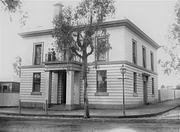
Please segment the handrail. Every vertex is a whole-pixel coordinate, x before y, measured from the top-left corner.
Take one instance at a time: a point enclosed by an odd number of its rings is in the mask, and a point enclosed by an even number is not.
[[[46,55],[45,53],[45,62],[53,62],[58,61],[63,62],[67,62],[66,56],[65,58],[64,55],[62,53],[58,53],[54,54],[47,53]],[[81,59],[77,56],[73,56],[69,61],[71,62],[72,61],[81,62]]]

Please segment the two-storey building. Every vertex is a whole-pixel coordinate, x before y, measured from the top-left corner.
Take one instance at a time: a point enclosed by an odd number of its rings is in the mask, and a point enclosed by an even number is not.
[[[158,98],[157,71],[157,50],[160,46],[155,42],[140,29],[128,19],[120,20],[105,22],[100,26],[107,30],[108,37],[104,36],[95,36],[95,46],[99,43],[106,42],[110,43],[112,48],[105,54],[98,55],[96,62],[97,66],[95,66],[94,59],[94,54],[89,58],[88,75],[88,85],[87,92],[89,100],[89,104],[91,108],[121,108],[123,100],[123,97],[122,75],[120,70],[123,64],[126,69],[124,86],[125,88],[125,99],[126,107],[134,107],[145,104],[156,102]],[[74,58],[73,61],[67,61],[64,52],[59,53],[54,50],[49,51],[52,47],[52,43],[54,43],[51,33],[52,33],[52,29],[43,29],[41,30],[37,30],[20,33],[20,35],[23,39],[23,42],[26,47],[27,54],[24,59],[27,63],[21,67],[21,79],[20,98],[22,102],[22,105],[35,107],[38,106],[43,106],[47,99],[49,106],[56,105],[64,105],[66,108],[71,109],[83,106],[83,88],[81,72],[81,62],[78,58]]]

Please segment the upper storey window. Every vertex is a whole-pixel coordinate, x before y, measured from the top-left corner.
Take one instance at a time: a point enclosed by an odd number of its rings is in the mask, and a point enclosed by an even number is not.
[[[154,71],[154,56],[152,50],[150,53],[151,66],[151,70]]]
[[[36,65],[40,65],[42,63],[43,49],[43,43],[35,43],[34,46],[33,61],[33,64]]]
[[[133,64],[137,64],[137,45],[136,41],[133,40],[132,43],[132,60]]]
[[[142,55],[143,67],[146,68],[146,49],[143,45],[142,47]]]
[[[106,61],[108,58],[108,52],[105,50],[106,46],[108,43],[107,39],[109,39],[105,36],[101,37],[97,37],[97,61]]]

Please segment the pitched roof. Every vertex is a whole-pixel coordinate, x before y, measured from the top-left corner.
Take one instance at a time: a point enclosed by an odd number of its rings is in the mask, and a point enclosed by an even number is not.
[[[152,46],[157,49],[160,47],[157,43],[153,40],[139,28],[133,23],[128,19],[124,19],[122,20],[108,21],[101,24],[100,26],[104,28],[105,28],[115,27],[124,26],[128,28],[132,31],[136,33],[139,36],[146,41]],[[37,30],[25,32],[19,33],[20,36],[24,38],[31,37],[40,36],[47,35],[51,35],[53,30],[54,29],[45,29],[41,30]]]

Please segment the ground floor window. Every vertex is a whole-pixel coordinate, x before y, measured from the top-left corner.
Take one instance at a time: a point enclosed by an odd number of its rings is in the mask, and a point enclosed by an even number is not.
[[[33,73],[33,87],[32,92],[40,92],[40,88],[41,78],[41,73]]]
[[[107,92],[107,71],[105,70],[98,70],[97,73],[97,92]]]
[[[137,93],[137,73],[135,72],[133,72],[133,92],[136,93]]]
[[[152,95],[154,95],[154,78],[152,78]]]

